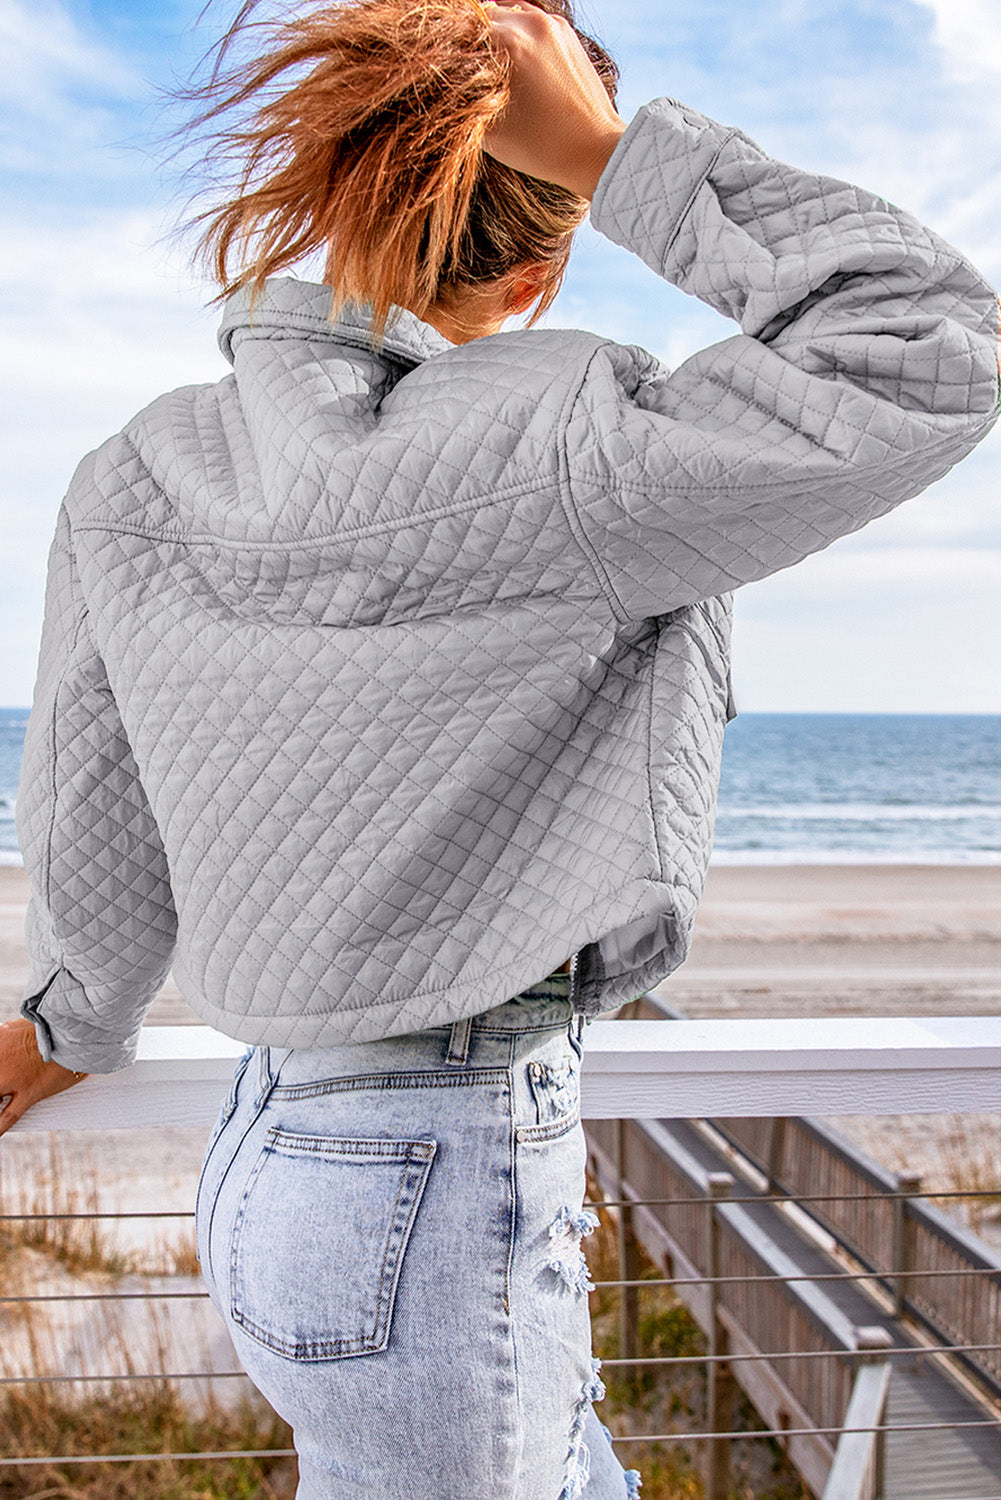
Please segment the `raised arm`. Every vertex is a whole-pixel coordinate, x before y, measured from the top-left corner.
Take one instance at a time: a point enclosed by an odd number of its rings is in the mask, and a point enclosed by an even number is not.
[[[507,46],[513,31],[511,132],[521,131],[522,155],[502,139],[510,163],[531,171],[523,144],[539,134],[549,108],[547,144],[536,155],[537,172],[592,195],[592,222],[602,233],[639,254],[655,272],[738,321],[743,333],[700,352],[671,374],[644,351],[609,344],[597,350],[568,423],[566,461],[582,539],[626,616],[643,617],[714,595],[789,565],[921,491],[973,448],[995,422],[998,407],[997,298],[966,258],[909,215],[861,188],[774,161],[749,139],[666,97],[644,106],[624,132],[615,129],[597,93],[561,61],[577,44],[572,31],[540,12],[516,12],[505,6],[497,30]]]

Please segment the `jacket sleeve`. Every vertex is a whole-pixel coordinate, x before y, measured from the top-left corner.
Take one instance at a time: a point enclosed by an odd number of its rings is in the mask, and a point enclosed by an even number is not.
[[[32,966],[20,1013],[34,1021],[41,1054],[67,1067],[92,1072],[112,1072],[134,1061],[142,1019],[168,972],[175,942],[176,920],[163,847],[100,656],[94,643],[74,561],[70,525],[64,504],[49,557],[42,642],[34,701],[28,723],[17,803],[17,833],[31,885],[25,936]]]
[[[568,419],[566,461],[577,536],[628,617],[656,614],[711,596],[788,566],[921,491],[972,449],[996,419],[998,402],[997,297],[966,259],[909,215],[863,189],[774,162],[745,136],[665,97],[644,106],[628,127],[599,181],[590,216],[597,230],[638,254],[656,273],[739,322],[742,333],[701,351],[671,374],[645,351],[609,343],[596,349]]]

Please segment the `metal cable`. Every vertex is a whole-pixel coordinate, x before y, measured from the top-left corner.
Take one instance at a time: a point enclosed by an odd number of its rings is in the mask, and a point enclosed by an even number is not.
[[[879,1201],[892,1202],[898,1199],[913,1201],[919,1198],[950,1199],[987,1199],[1001,1196],[1001,1185],[994,1189],[907,1192],[879,1191],[833,1194],[802,1194],[792,1193],[735,1195],[722,1200],[731,1203],[775,1204],[830,1203],[860,1201]],[[165,1218],[194,1218],[194,1209],[166,1210],[75,1212],[52,1213],[42,1210],[0,1214],[0,1222],[9,1222],[42,1219],[57,1221]],[[583,1206],[592,1209],[621,1207],[700,1206],[711,1200],[704,1196],[651,1199],[610,1199],[586,1200]]]
[[[909,1280],[949,1277],[1000,1277],[1001,1272],[989,1267],[933,1270],[891,1270],[864,1272],[779,1274],[775,1273],[746,1275],[606,1280],[594,1282],[594,1289],[617,1287],[633,1287],[741,1284],[846,1281],[852,1282],[901,1278]]]
[[[657,1366],[723,1364],[743,1362],[768,1362],[796,1360],[881,1358],[894,1356],[949,1355],[979,1352],[995,1352],[1001,1350],[1001,1344],[976,1344],[972,1345],[903,1345],[874,1350],[849,1349],[744,1353],[682,1356],[654,1356],[626,1358],[605,1358],[600,1361],[602,1369],[630,1366]],[[0,1385],[40,1383],[39,1384],[114,1381],[162,1380],[166,1381],[191,1379],[208,1380],[231,1378],[249,1378],[244,1370],[216,1371],[207,1370],[183,1372],[138,1372],[99,1374],[53,1374],[22,1376],[0,1376]]]
[[[936,1433],[971,1428],[998,1427],[997,1422],[909,1422],[899,1427],[784,1427],[746,1433],[631,1433],[625,1437],[612,1437],[612,1443],[701,1443],[737,1439],[761,1439],[765,1437],[840,1437],[844,1433]],[[250,1448],[185,1454],[60,1454],[52,1458],[0,1458],[0,1467],[8,1468],[47,1465],[54,1468],[62,1464],[136,1464],[193,1463],[199,1461],[240,1458],[296,1458],[296,1448]]]
[[[0,1467],[27,1466],[54,1466],[70,1464],[97,1463],[135,1463],[246,1459],[283,1458],[296,1458],[296,1449],[264,1450],[216,1450],[200,1452],[185,1452],[95,1455],[61,1455],[50,1457],[36,1456],[26,1457],[0,1458]]]
[[[601,1360],[602,1368],[654,1364],[658,1365],[763,1362],[771,1363],[786,1360],[881,1358],[900,1355],[951,1355],[978,1352],[996,1352],[1001,1350],[1001,1343],[947,1346],[897,1345],[882,1349],[845,1349],[695,1355],[687,1356],[657,1356],[625,1358],[609,1358]]]
[[[90,1383],[108,1381],[171,1380],[241,1378],[249,1378],[244,1370],[206,1371],[189,1372],[136,1372],[105,1374],[52,1374],[21,1376],[0,1376],[0,1386],[14,1384]]]
[[[592,1289],[670,1287],[738,1284],[743,1285],[804,1282],[855,1282],[901,1278],[912,1280],[948,1277],[997,1277],[1001,1274],[991,1267],[931,1270],[892,1270],[865,1272],[781,1274],[775,1273],[746,1275],[599,1280],[593,1283]],[[163,1300],[208,1298],[208,1290],[174,1291],[155,1290],[146,1292],[68,1293],[21,1295],[0,1295],[0,1304],[10,1304],[110,1300]]]
[[[810,1427],[741,1431],[671,1433],[665,1434],[636,1434],[612,1438],[612,1443],[641,1442],[691,1442],[713,1440],[783,1438],[794,1436],[839,1436],[847,1434],[905,1433],[903,1432],[995,1428],[1001,1427],[997,1418],[989,1420],[875,1425],[852,1427]]]
[[[15,1213],[0,1213],[0,1222],[42,1219],[56,1221],[85,1220],[125,1220],[155,1218],[194,1218],[194,1208],[183,1210],[113,1211],[79,1212],[50,1212],[43,1210],[27,1211]]]
[[[151,1300],[198,1299],[209,1298],[208,1290],[193,1290],[173,1292],[163,1291],[141,1292],[77,1293],[21,1295],[0,1295],[0,1304],[105,1300]]]
[[[612,1438],[612,1443],[659,1442],[687,1442],[781,1438],[796,1436],[837,1436],[850,1433],[868,1434],[998,1427],[997,1421],[976,1421],[972,1422],[949,1422],[833,1428],[811,1427],[742,1431],[702,1432],[655,1434],[634,1434]],[[296,1457],[295,1449],[274,1449],[270,1450],[219,1450],[190,1453],[164,1453],[97,1455],[70,1455],[0,1458],[0,1467],[37,1465],[53,1466],[82,1463],[126,1463],[277,1458]]]
[[[811,1203],[914,1201],[921,1198],[948,1199],[992,1199],[1001,1197],[1001,1185],[993,1189],[967,1190],[924,1190],[916,1192],[874,1190],[866,1192],[832,1194],[766,1193],[728,1196],[721,1200],[711,1200],[708,1195],[649,1199],[638,1198],[585,1200],[583,1207],[594,1209],[621,1207],[690,1206],[703,1206],[708,1202],[785,1205]]]

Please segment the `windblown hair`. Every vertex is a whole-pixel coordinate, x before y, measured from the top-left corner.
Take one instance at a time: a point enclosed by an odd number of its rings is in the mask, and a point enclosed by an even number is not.
[[[549,266],[530,323],[550,305],[563,278],[573,234],[588,210],[585,199],[501,164],[482,151],[483,136],[503,111],[509,98],[509,58],[492,37],[488,15],[478,0],[342,0],[281,21],[258,20],[259,0],[247,0],[213,52],[210,77],[180,90],[180,98],[199,107],[187,130],[195,132],[204,162],[229,169],[229,197],[193,217],[200,231],[196,252],[222,288],[216,301],[247,285],[258,296],[265,279],[319,249],[326,251],[325,278],[333,289],[332,316],[348,303],[371,304],[373,332],[381,337],[395,305],[423,315],[443,292],[500,278],[527,263]],[[570,21],[613,100],[619,71],[603,47],[576,27],[570,0],[531,0],[541,9]],[[251,58],[235,63],[233,54],[251,39]]]

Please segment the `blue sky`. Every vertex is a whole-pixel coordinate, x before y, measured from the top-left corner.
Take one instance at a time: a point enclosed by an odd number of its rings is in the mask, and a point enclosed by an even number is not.
[[[0,0],[0,188],[7,213],[0,254],[5,294],[0,311],[0,527],[0,705],[30,702],[40,627],[45,560],[57,508],[76,462],[163,389],[222,376],[207,289],[188,272],[181,249],[165,236],[178,203],[176,187],[157,167],[149,146],[160,121],[155,89],[185,72],[213,31],[190,32],[202,0]],[[620,110],[627,119],[644,100],[667,93],[746,131],[774,156],[863,184],[918,214],[1001,284],[1001,5],[998,0],[683,0],[584,0],[580,15],[616,53],[623,75]],[[796,567],[738,592],[733,674],[739,708],[753,710],[998,711],[1001,706],[1001,542],[998,537],[1001,433],[996,432],[974,455],[921,497]],[[550,325],[577,325],[649,348],[673,366],[734,326],[660,281],[631,256],[584,228]],[[214,15],[228,18],[236,5],[215,0]]]

